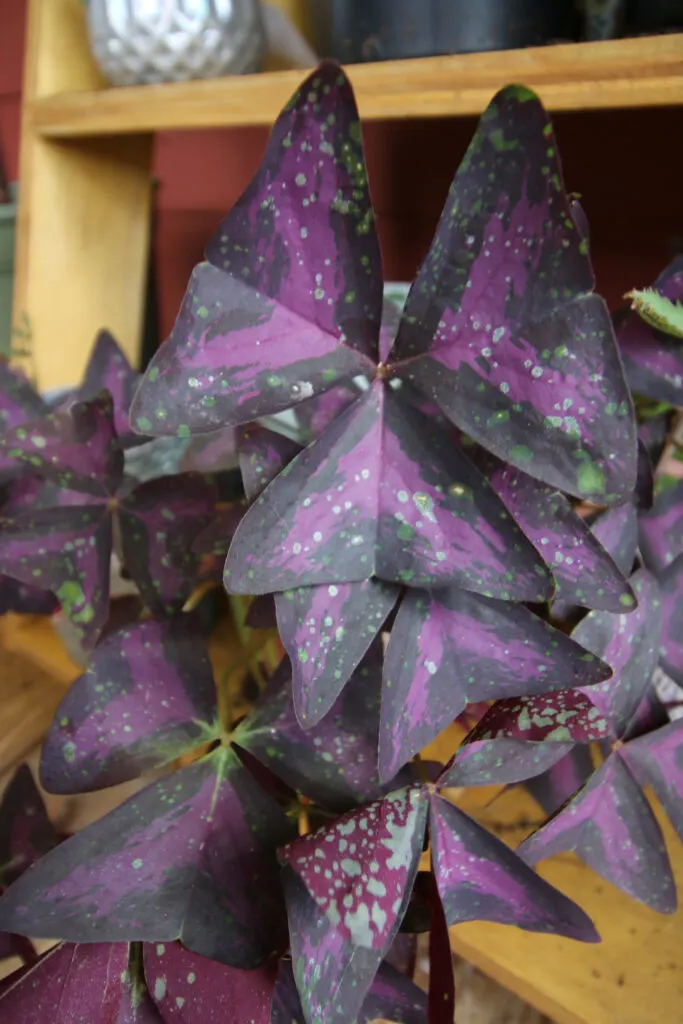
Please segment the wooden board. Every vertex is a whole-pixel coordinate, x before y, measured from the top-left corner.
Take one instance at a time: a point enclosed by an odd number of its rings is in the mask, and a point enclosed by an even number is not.
[[[536,89],[550,110],[565,110],[672,105],[683,103],[683,33],[656,37],[552,46],[519,50],[355,65],[347,68],[357,94],[361,117],[367,120],[480,114],[498,88],[513,81]],[[271,124],[285,101],[300,83],[304,73],[297,70],[174,84],[72,92],[34,99],[27,112],[35,132],[49,138],[74,138],[94,135],[223,126]]]

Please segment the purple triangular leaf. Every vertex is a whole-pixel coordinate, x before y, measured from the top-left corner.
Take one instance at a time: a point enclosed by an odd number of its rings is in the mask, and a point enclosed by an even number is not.
[[[550,120],[534,93],[517,85],[500,91],[482,117],[472,143],[454,179],[433,243],[409,294],[392,358],[401,377],[412,381],[463,430],[502,459],[558,489],[605,504],[619,503],[630,496],[636,480],[636,438],[632,405],[605,303],[592,292],[595,283],[586,245],[572,219]]]
[[[431,903],[431,915],[429,933],[429,969],[428,1014],[429,1024],[453,1024],[455,1008],[455,983],[453,967],[453,954],[450,942],[450,935],[443,905],[440,898],[434,872],[429,877],[433,892]]]
[[[364,396],[331,424],[323,436],[306,449],[273,481],[247,513],[235,535],[226,563],[225,586],[232,592],[259,593],[324,583],[355,582],[375,575],[382,580],[418,586],[454,584],[508,599],[540,600],[549,595],[551,583],[541,559],[482,476],[452,442],[450,437],[377,380]]]
[[[439,784],[445,786],[485,785],[522,782],[544,772],[568,753],[574,745],[600,741],[610,737],[610,726],[595,705],[576,689],[543,696],[522,697],[496,702],[467,737],[451,764],[439,780]]]
[[[431,591],[410,591],[404,596],[391,634],[385,662],[380,741],[380,777],[390,778],[402,764],[420,750],[461,713],[467,702],[503,698],[524,693],[542,693],[606,679],[609,669],[576,643],[522,606],[492,600],[454,588]]]
[[[225,558],[227,554],[232,538],[244,514],[245,506],[241,503],[236,503],[226,508],[216,507],[209,525],[200,530],[192,544],[192,551],[198,554]],[[219,578],[222,574],[222,563],[220,567]]]
[[[683,553],[663,572],[659,576],[659,581],[661,594],[662,628],[660,643],[660,667],[679,685],[683,685]]]
[[[372,578],[362,582],[299,588],[278,593],[275,597],[278,631],[292,664],[292,687],[295,710],[300,723],[307,728],[319,722],[327,713],[365,654],[398,599],[399,588]]]
[[[102,497],[112,494],[120,484],[123,471],[123,454],[114,428],[112,399],[104,392],[90,401],[77,403],[64,410],[51,413],[24,425],[16,427],[5,435],[0,442],[0,456],[7,456],[34,474],[57,483],[60,487]]]
[[[231,427],[227,427],[193,437],[188,444],[180,466],[181,471],[190,471],[206,473],[214,473],[234,470],[238,463],[237,448],[237,437],[235,429]]]
[[[638,436],[647,451],[652,466],[657,467],[664,450],[670,431],[672,419],[672,409],[644,420],[638,424]]]
[[[212,669],[198,622],[189,614],[161,622],[151,620],[134,624],[107,636],[93,651],[86,672],[73,683],[60,705],[43,744],[40,771],[41,782],[49,792],[64,793],[85,792],[119,784],[171,763],[174,759],[216,738],[220,734]]]
[[[377,774],[377,752],[381,683],[381,650],[375,646],[357,669],[323,721],[304,731],[296,719],[292,703],[291,669],[286,659],[275,674],[252,712],[234,732],[234,742],[249,751],[287,784],[318,804],[331,809],[346,810],[349,806],[376,797],[383,789]]]
[[[208,263],[196,268],[173,334],[153,360],[134,402],[133,423],[144,433],[148,420],[156,433],[173,433],[186,426],[199,432],[228,423],[240,423],[282,410],[359,373],[371,371],[375,363],[382,306],[381,259],[367,183],[358,115],[350,84],[339,67],[324,63],[299,89],[276,122],[260,170],[207,247]]]
[[[428,805],[426,794],[419,785],[396,791],[381,799],[346,814],[330,825],[295,840],[279,851],[280,862],[295,872],[319,908],[338,932],[343,941],[359,949],[375,950],[383,956],[389,948],[407,907],[423,847]]]
[[[358,388],[352,384],[341,384],[322,394],[301,402],[297,407],[296,414],[298,423],[308,444],[321,435],[338,415],[343,412],[358,399],[360,393]]]
[[[106,330],[101,330],[96,337],[85,372],[84,378],[76,393],[76,401],[83,401],[93,399],[105,388],[110,394],[113,402],[113,415],[116,432],[124,445],[131,441],[139,443],[141,439],[132,434],[130,426],[130,407],[134,393],[140,378],[140,374],[133,370],[127,357],[111,333]]]
[[[631,577],[631,583],[638,600],[637,610],[619,615],[601,611],[593,611],[582,620],[572,633],[573,639],[608,664],[613,669],[613,677],[597,685],[587,685],[586,694],[608,720],[615,738],[621,738],[638,708],[649,684],[658,659],[661,630],[661,601],[657,581],[647,570],[641,569]]]
[[[435,876],[448,924],[453,925],[469,921],[485,920],[514,925],[527,931],[556,934],[588,942],[600,941],[593,924],[580,907],[534,872],[507,846],[460,810],[438,795],[433,795],[430,802],[430,833]]]
[[[651,326],[642,319],[636,310],[630,310],[617,330],[617,336],[628,381],[633,391],[659,401],[669,402],[674,405],[680,405],[683,401],[683,351],[679,340]],[[678,255],[654,282],[654,289],[666,298],[680,302],[683,297],[683,255]]]
[[[530,865],[561,852],[571,851],[601,876],[629,895],[655,910],[671,914],[676,908],[676,890],[664,841],[658,824],[643,793],[619,753],[613,753],[588,781],[582,790],[544,825],[523,842],[517,851]]]
[[[281,897],[274,850],[291,836],[293,829],[277,805],[260,789],[232,752],[221,747],[205,758],[150,785],[98,821],[75,834],[29,869],[0,900],[0,928],[44,937],[59,934],[69,941],[167,941],[179,938],[191,950],[233,966],[252,967],[277,948],[281,938]]]
[[[269,1024],[271,999],[275,982],[275,968],[271,963],[249,971],[230,967],[189,951],[177,942],[168,943],[144,944],[144,970],[149,991],[166,1024],[210,1024],[229,1023]]]
[[[525,780],[525,787],[547,814],[552,814],[582,787],[594,770],[590,747],[579,745],[574,747],[547,771],[536,777]]]
[[[0,804],[0,889],[7,887],[22,874],[29,866],[56,846],[59,839],[49,819],[41,796],[28,765],[22,763],[3,792]]]
[[[683,551],[683,481],[674,481],[671,486],[661,489],[655,498],[652,508],[639,516],[639,540],[641,553],[645,563],[653,572],[658,573],[672,563]]]
[[[629,741],[623,748],[623,755],[636,776],[643,785],[651,785],[679,836],[683,840],[683,719],[678,719],[650,733]]]
[[[48,412],[47,404],[23,374],[10,366],[3,359],[0,363],[0,430],[4,433],[29,421],[37,419]]]
[[[254,423],[241,427],[238,432],[239,463],[246,497],[249,503],[253,503],[264,489],[293,459],[301,450],[301,445],[282,434],[277,433]]]
[[[4,1024],[81,1024],[113,1024],[164,1024],[148,993],[136,955],[126,942],[113,944],[101,943],[74,945],[65,942],[51,950],[0,995],[0,1015]]]
[[[630,502],[601,512],[590,523],[591,530],[605,550],[609,553],[620,570],[627,577],[631,575],[638,545],[638,518],[634,505]]]
[[[25,584],[8,576],[0,576],[0,615],[10,612],[27,615],[35,615],[46,616],[54,613],[58,606],[58,602],[54,595],[49,592]]]
[[[140,485],[121,501],[119,514],[124,562],[129,573],[136,582],[145,605],[156,614],[169,615],[179,612],[198,583],[202,556],[193,550],[193,545],[198,536],[214,519],[217,500],[216,488],[210,478],[195,473],[185,473],[153,479]]]
[[[563,495],[525,473],[489,455],[478,454],[475,461],[520,527],[552,571],[556,586],[555,598],[561,602],[614,611],[622,611],[625,597],[633,597],[627,580],[584,520],[576,514],[567,498]]]
[[[109,581],[112,537],[111,517],[105,504],[40,510],[33,514],[27,513],[15,519],[2,521],[0,525],[0,572],[11,575],[27,585],[38,584],[56,595],[64,613],[87,645],[92,645],[107,620],[109,607]]]

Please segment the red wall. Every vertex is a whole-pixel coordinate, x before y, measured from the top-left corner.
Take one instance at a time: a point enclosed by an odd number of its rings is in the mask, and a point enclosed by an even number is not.
[[[683,191],[680,172],[683,165],[683,108],[671,110],[599,112],[556,115],[555,124],[568,188],[580,193],[591,224],[592,246],[599,288],[613,307],[628,288],[649,284],[677,247],[683,248]],[[165,335],[170,329],[191,268],[201,256],[203,244],[253,174],[265,146],[267,131],[256,129],[163,133],[156,140],[155,172],[160,184],[157,247],[162,326]],[[474,119],[441,120],[369,124],[365,133],[370,180],[378,218],[387,279],[410,278],[427,247],[453,173],[473,131]],[[0,137],[12,177],[17,173],[19,112],[25,0],[0,0]]]

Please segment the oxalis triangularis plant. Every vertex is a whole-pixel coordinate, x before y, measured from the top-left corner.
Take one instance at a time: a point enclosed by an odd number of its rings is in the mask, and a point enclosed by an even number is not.
[[[145,777],[149,783],[105,817],[63,840],[49,824],[28,769],[21,768],[0,811],[0,903],[5,948],[24,956],[25,966],[1,985],[2,1021],[452,1022],[455,1006],[447,925],[486,920],[590,942],[599,938],[584,912],[529,865],[560,850],[574,850],[608,880],[663,913],[675,909],[675,889],[659,826],[641,788],[655,789],[675,827],[683,831],[682,731],[668,720],[651,682],[660,658],[670,675],[683,669],[675,634],[679,533],[664,568],[639,543],[658,513],[651,472],[670,434],[669,389],[678,342],[662,332],[672,317],[661,287],[635,294],[636,309],[618,324],[627,370],[636,389],[642,375],[637,420],[611,319],[594,289],[582,209],[566,195],[550,120],[531,92],[514,85],[499,93],[485,112],[449,193],[439,226],[402,311],[383,301],[382,271],[353,90],[337,65],[323,63],[294,95],[275,125],[261,168],[196,267],[172,334],[149,365],[130,407],[130,428],[150,445],[182,445],[201,437],[194,468],[133,481],[129,421],[131,371],[119,363],[114,385],[102,369],[101,339],[90,370],[102,390],[73,395],[57,411],[33,410],[26,398],[7,425],[0,453],[15,475],[9,482],[0,530],[0,572],[52,596],[91,652],[86,671],[68,691],[42,748],[40,779],[49,792],[82,793]],[[554,813],[514,852],[452,802],[453,787],[525,782]],[[243,637],[253,706],[237,713],[233,693],[208,658],[201,588],[222,577]],[[139,599],[122,621],[110,619],[106,593],[112,550],[135,583]],[[474,726],[445,766],[419,753],[456,719]],[[430,990],[425,996],[407,976],[414,966],[414,934],[429,930]],[[244,495],[238,502],[230,472],[206,475],[213,457],[238,452]],[[37,960],[27,937],[63,941]],[[276,667],[275,625],[286,655]]]

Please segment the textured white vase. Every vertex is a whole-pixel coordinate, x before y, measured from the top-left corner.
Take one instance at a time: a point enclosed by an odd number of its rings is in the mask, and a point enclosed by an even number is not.
[[[149,84],[246,73],[258,69],[265,47],[265,39],[258,0],[88,0],[88,24],[92,51],[103,74],[113,85]]]

